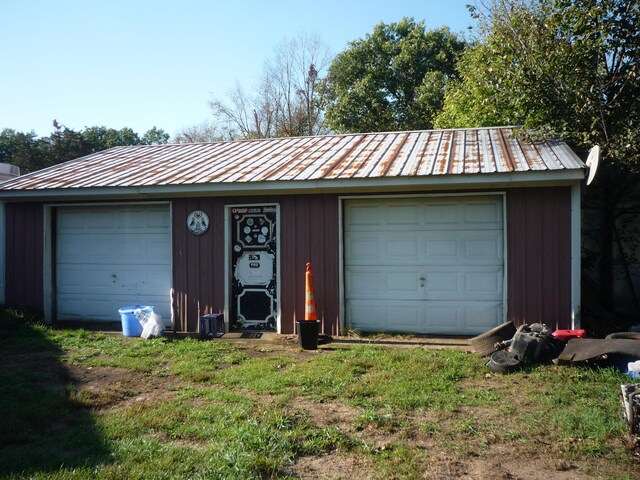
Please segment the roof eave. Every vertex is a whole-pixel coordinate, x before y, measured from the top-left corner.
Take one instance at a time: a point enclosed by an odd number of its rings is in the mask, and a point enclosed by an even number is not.
[[[527,172],[513,172],[482,174],[383,177],[377,178],[328,179],[292,181],[230,182],[177,185],[156,185],[137,187],[102,187],[55,189],[39,189],[0,191],[0,201],[20,201],[93,199],[170,198],[183,196],[216,195],[229,195],[323,193],[363,192],[380,191],[407,191],[421,189],[435,190],[439,189],[508,188],[532,186],[544,186],[567,185],[581,182],[585,176],[585,169]]]

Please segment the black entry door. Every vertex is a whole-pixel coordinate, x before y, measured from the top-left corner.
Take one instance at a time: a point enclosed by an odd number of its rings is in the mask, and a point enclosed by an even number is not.
[[[276,206],[231,207],[231,274],[230,325],[233,330],[277,331],[277,249],[276,226],[277,217]]]

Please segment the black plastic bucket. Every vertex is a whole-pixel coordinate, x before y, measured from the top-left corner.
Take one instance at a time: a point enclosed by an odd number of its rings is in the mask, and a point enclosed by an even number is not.
[[[316,350],[318,345],[319,326],[321,322],[317,321],[296,321],[298,332],[298,341],[301,348],[305,350]]]

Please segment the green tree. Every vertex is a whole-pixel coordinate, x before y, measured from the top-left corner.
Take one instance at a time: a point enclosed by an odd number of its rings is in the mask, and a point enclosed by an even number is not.
[[[143,136],[141,140],[143,144],[156,145],[167,144],[170,138],[170,135],[162,129],[154,126],[146,132]]]
[[[4,129],[0,134],[0,162],[12,164],[18,166],[23,174],[44,168],[59,163],[117,146],[132,145],[158,144],[168,143],[169,135],[161,129],[154,127],[145,133],[142,138],[130,128],[126,127],[118,130],[101,126],[87,127],[81,131],[71,130],[54,119],[53,124],[53,131],[50,136],[38,138],[35,132],[24,133],[9,129]]]
[[[329,69],[329,101],[326,114],[326,120],[330,128],[339,132],[387,131],[432,128],[434,117],[443,105],[445,81],[456,76],[456,59],[465,46],[465,42],[445,28],[426,31],[423,22],[417,23],[412,18],[403,18],[400,22],[388,24],[381,23],[375,26],[373,32],[362,39],[351,42],[348,48],[336,56]]]
[[[48,163],[52,165],[64,162],[71,159],[80,157],[90,153],[90,146],[83,137],[82,134],[66,127],[58,122],[57,120],[53,120],[53,125],[54,129],[51,135],[40,140],[48,146],[47,150]]]
[[[138,134],[128,127],[119,130],[102,126],[86,127],[81,134],[83,138],[88,144],[88,150],[90,153],[118,146],[127,145],[138,145],[143,143]]]
[[[119,130],[102,126],[95,126],[91,127],[87,127],[79,133],[88,145],[88,154],[117,146],[139,145],[162,144],[166,144],[171,136],[163,130],[154,126],[141,137],[129,127],[125,127]]]
[[[22,174],[44,168],[50,165],[46,147],[42,142],[38,140],[36,133],[32,131],[27,133],[16,131],[12,129],[3,129],[0,133],[0,163],[6,163],[19,166]]]
[[[596,143],[603,148],[596,182],[585,190],[584,207],[587,215],[598,215],[595,231],[587,230],[582,243],[588,247],[596,242],[593,250],[583,251],[587,269],[593,265],[602,306],[614,310],[614,244],[617,230],[627,223],[621,220],[639,209],[640,137],[636,134],[640,128],[640,8],[637,1],[621,0],[496,0],[476,12],[480,27],[478,42],[466,50],[459,64],[460,80],[454,81],[447,87],[444,109],[435,122],[439,127],[467,127],[501,125],[524,125],[529,135],[551,135],[564,139],[582,153]]]

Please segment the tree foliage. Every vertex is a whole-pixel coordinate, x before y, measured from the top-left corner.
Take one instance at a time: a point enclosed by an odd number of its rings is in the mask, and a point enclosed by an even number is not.
[[[169,135],[161,129],[154,126],[141,137],[131,129],[126,127],[119,130],[103,127],[87,127],[81,131],[71,130],[54,119],[53,124],[53,131],[50,136],[38,138],[35,132],[19,132],[12,129],[5,129],[0,132],[0,163],[8,163],[20,167],[22,173],[26,173],[44,168],[59,163],[117,146],[132,145],[165,144],[169,139]]]
[[[26,173],[43,168],[50,165],[49,157],[48,144],[39,140],[34,132],[21,132],[11,129],[3,129],[0,133],[0,163],[6,163],[15,165],[21,168],[21,173]]]
[[[618,222],[639,207],[640,138],[637,134],[640,128],[640,8],[637,1],[621,0],[496,0],[475,11],[481,28],[476,44],[466,50],[459,64],[460,79],[451,83],[446,92],[444,109],[435,122],[439,127],[467,127],[501,125],[523,125],[530,132],[555,136],[566,140],[581,152],[596,144],[602,147],[601,161],[595,183],[586,189],[584,206],[588,214],[599,216],[593,231],[587,230],[583,245],[595,247],[585,252],[586,268],[593,262],[602,303],[607,309],[614,309],[614,244],[619,241],[618,231],[626,222]]]
[[[225,99],[215,98],[210,103],[215,122],[213,130],[221,132],[224,139],[241,139],[289,136],[314,135],[325,132],[323,116],[326,88],[324,73],[329,63],[328,48],[319,37],[300,34],[297,38],[285,40],[275,51],[273,57],[266,61],[258,86],[252,91],[248,91],[239,84],[227,94]]]
[[[621,0],[499,0],[492,2],[486,10],[475,10],[480,20],[481,34],[477,44],[467,49],[459,64],[461,80],[452,83],[446,94],[445,107],[437,122],[441,127],[485,126],[502,124],[521,125],[531,128],[545,127],[579,145],[607,144],[609,154],[613,154],[611,140],[631,127],[638,127],[640,96],[639,69],[640,31],[638,3]],[[616,144],[616,157],[627,157],[629,152],[617,151],[622,145]]]
[[[458,54],[463,50],[465,42],[445,28],[426,31],[423,22],[417,23],[412,18],[403,18],[400,22],[387,24],[381,23],[375,26],[373,32],[362,39],[351,42],[348,48],[335,58],[329,69],[329,102],[326,115],[329,128],[339,132],[387,131],[432,128],[434,118],[442,106],[445,83],[456,75],[455,65]]]

